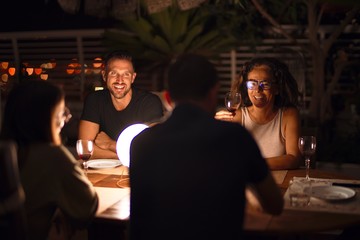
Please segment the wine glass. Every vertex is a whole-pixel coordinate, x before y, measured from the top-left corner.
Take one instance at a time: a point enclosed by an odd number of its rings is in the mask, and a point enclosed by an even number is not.
[[[225,96],[225,105],[227,110],[233,114],[234,117],[235,113],[235,112],[239,107],[241,103],[241,94],[237,92],[236,93],[232,92],[227,92]]]
[[[76,147],[77,153],[80,159],[83,160],[83,165],[86,176],[87,175],[88,167],[87,161],[90,159],[93,153],[94,145],[92,140],[88,140],[80,139],[76,141]]]
[[[315,153],[316,147],[316,137],[314,136],[301,136],[298,141],[298,146],[300,151],[305,158],[306,176],[306,180],[308,181],[310,180],[309,176],[310,166],[310,157]]]

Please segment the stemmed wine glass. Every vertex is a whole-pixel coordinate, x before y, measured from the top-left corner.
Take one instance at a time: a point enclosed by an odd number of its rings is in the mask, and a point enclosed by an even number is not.
[[[92,140],[88,140],[80,139],[76,141],[76,147],[77,153],[80,159],[83,160],[83,165],[86,176],[87,175],[88,167],[87,161],[90,159],[93,153],[94,145]]]
[[[241,103],[241,94],[237,92],[236,93],[232,92],[227,92],[225,96],[225,106],[227,110],[233,114],[234,117],[235,113],[235,112],[239,107]]]
[[[298,141],[298,146],[300,151],[305,158],[306,176],[306,180],[308,181],[310,180],[309,176],[310,166],[310,157],[315,153],[316,147],[316,137],[314,136],[301,136]]]

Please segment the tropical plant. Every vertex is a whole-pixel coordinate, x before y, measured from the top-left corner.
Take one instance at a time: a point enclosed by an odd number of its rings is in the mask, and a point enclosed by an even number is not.
[[[228,51],[238,45],[239,41],[235,36],[233,32],[234,26],[229,24],[224,24],[224,18],[232,14],[234,19],[244,18],[229,11],[226,15],[219,16],[219,11],[216,11],[208,5],[187,10],[180,10],[175,4],[171,7],[166,8],[160,12],[149,14],[146,11],[146,5],[141,1],[141,13],[137,16],[132,16],[125,17],[121,20],[117,29],[107,30],[104,35],[104,42],[108,49],[126,49],[130,51],[142,65],[146,67],[158,81],[157,91],[167,87],[164,75],[171,60],[178,55],[184,53],[195,53],[204,55],[214,59],[221,53]]]
[[[311,118],[318,119],[320,124],[324,122],[329,114],[331,102],[330,98],[339,79],[340,74],[345,67],[355,63],[341,60],[341,64],[334,64],[334,74],[330,76],[326,69],[329,59],[334,58],[332,54],[334,44],[346,27],[357,22],[353,20],[360,12],[360,5],[346,5],[353,2],[349,0],[334,0],[330,1],[312,0],[293,0],[289,1],[275,0],[211,0],[207,1],[199,7],[184,11],[179,9],[174,3],[160,12],[151,14],[146,11],[146,1],[140,0],[140,14],[124,17],[116,30],[108,30],[105,34],[105,43],[108,48],[126,48],[138,59],[143,61],[149,70],[158,81],[158,90],[162,90],[166,81],[162,76],[171,60],[179,54],[186,52],[194,52],[214,57],[240,45],[249,45],[256,44],[256,40],[265,36],[270,33],[266,29],[275,30],[277,35],[287,39],[293,44],[298,46],[310,56],[312,68],[316,70],[309,77],[311,89],[310,113]],[[340,5],[337,10],[342,10],[344,14],[338,14],[332,24],[334,30],[329,36],[321,37],[319,33],[327,15],[326,10],[335,3]],[[297,26],[296,30],[283,28],[287,25]],[[307,39],[308,43],[301,42],[297,39]]]
[[[330,55],[333,47],[339,37],[347,26],[357,24],[356,16],[360,14],[360,4],[355,5],[350,1],[331,1],[309,0],[288,1],[284,4],[282,1],[276,0],[267,1],[255,0],[250,0],[255,7],[272,28],[294,44],[302,48],[311,57],[311,65],[314,70],[310,76],[311,86],[311,98],[309,110],[309,115],[313,118],[318,120],[320,125],[325,122],[330,110],[330,99],[342,71],[346,65],[353,64],[347,61],[346,57],[338,60],[337,64],[334,64],[334,73],[331,77],[326,75],[326,66],[328,59],[334,57]],[[333,29],[332,33],[327,36],[320,36],[320,28],[325,24],[330,24],[325,20],[326,14],[330,7],[343,14],[337,14],[336,18],[332,16],[332,21],[331,25]],[[286,21],[279,17],[281,12],[287,13],[302,12],[303,14],[296,16],[290,21]],[[295,32],[290,32],[284,28],[284,24],[296,24],[299,30]],[[283,6],[278,5],[277,9],[266,7],[269,6],[274,6],[281,1]],[[308,43],[299,42],[297,39],[308,39]],[[298,22],[293,21],[297,18]]]
[[[310,59],[308,66],[312,69],[308,77],[310,88],[310,102],[309,111],[307,117],[311,124],[307,126],[318,130],[316,133],[318,135],[320,144],[317,153],[320,157],[321,161],[339,161],[348,162],[351,158],[351,161],[359,161],[359,151],[349,151],[349,146],[353,146],[357,144],[360,133],[358,128],[352,128],[352,134],[343,138],[344,126],[350,125],[353,120],[348,118],[349,124],[341,125],[337,118],[337,114],[332,105],[332,99],[338,99],[339,96],[334,95],[341,76],[346,70],[348,74],[347,78],[355,83],[353,87],[354,94],[359,85],[358,81],[360,61],[355,57],[351,59],[351,53],[359,46],[358,39],[347,39],[348,45],[340,44],[339,39],[346,29],[349,33],[353,30],[358,31],[358,22],[360,18],[360,2],[348,0],[302,0],[288,1],[284,2],[279,0],[250,0],[254,6],[274,32],[281,38],[289,40],[294,45],[300,48]],[[290,13],[295,11],[305,13],[295,16],[296,21],[290,19],[284,20],[281,13]],[[291,32],[286,28],[286,24],[291,24],[296,26],[296,31]],[[327,25],[333,30],[325,34],[320,30]],[[275,9],[268,7],[280,2],[284,5]]]

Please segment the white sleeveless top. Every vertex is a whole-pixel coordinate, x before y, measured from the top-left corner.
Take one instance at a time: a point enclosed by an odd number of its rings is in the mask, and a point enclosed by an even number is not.
[[[242,107],[242,123],[245,128],[250,132],[256,141],[259,147],[264,158],[274,157],[283,155],[286,153],[285,144],[285,138],[283,134],[281,124],[282,126],[282,109],[280,109],[274,118],[269,122],[265,124],[258,124],[251,120],[247,107]]]

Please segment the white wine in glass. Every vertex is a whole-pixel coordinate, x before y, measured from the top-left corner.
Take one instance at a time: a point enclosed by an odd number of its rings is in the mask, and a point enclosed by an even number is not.
[[[298,146],[300,151],[305,158],[306,176],[306,180],[310,180],[309,174],[310,168],[310,157],[315,154],[316,148],[316,137],[314,136],[301,136],[298,141]]]
[[[86,175],[88,170],[88,166],[87,162],[91,157],[93,153],[94,146],[93,145],[93,141],[91,140],[78,139],[76,143],[76,147],[77,153],[80,159],[83,160],[83,165],[85,173]]]
[[[240,107],[241,101],[241,94],[237,92],[235,93],[231,92],[227,92],[225,96],[225,105],[226,109],[234,115],[235,115],[235,111]]]

